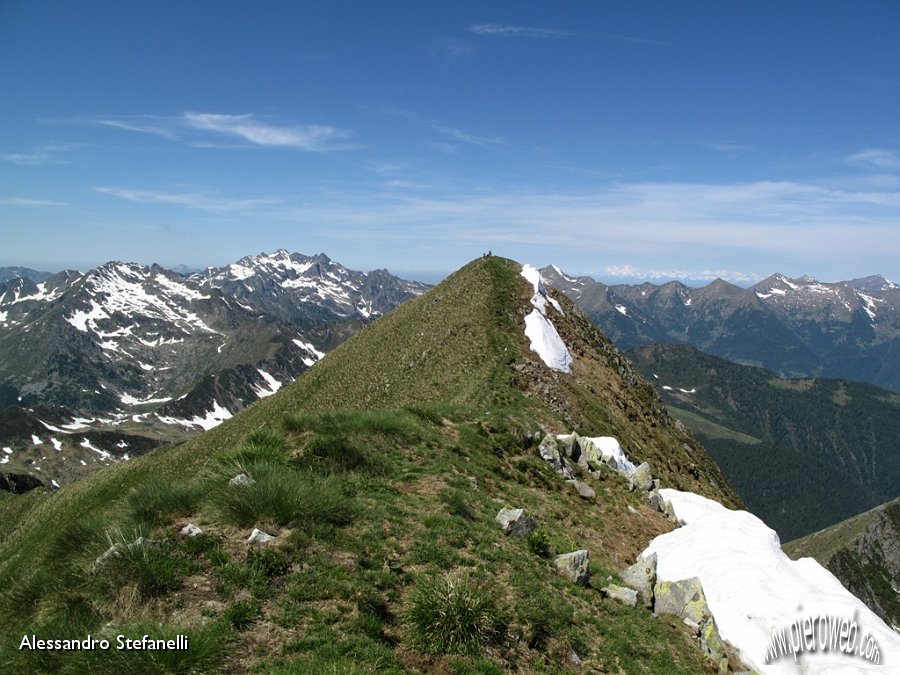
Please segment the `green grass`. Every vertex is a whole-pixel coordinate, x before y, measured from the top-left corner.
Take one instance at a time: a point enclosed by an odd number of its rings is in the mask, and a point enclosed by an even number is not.
[[[669,405],[668,409],[673,416],[680,420],[697,433],[710,438],[726,440],[747,445],[757,445],[762,442],[759,438],[730,429],[689,410]]]
[[[505,635],[505,622],[497,606],[497,602],[486,585],[464,576],[458,578],[448,577],[423,577],[410,594],[409,607],[405,615],[412,642],[426,653],[480,655],[487,649],[500,643]]]
[[[138,522],[150,527],[161,525],[171,521],[174,517],[188,515],[194,511],[200,499],[200,491],[198,485],[176,483],[159,479],[152,479],[135,488],[127,497],[128,506],[134,519]]]

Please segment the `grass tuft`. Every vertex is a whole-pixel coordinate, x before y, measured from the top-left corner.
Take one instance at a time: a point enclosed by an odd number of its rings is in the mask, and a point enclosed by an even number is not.
[[[412,642],[425,653],[479,655],[488,647],[499,644],[505,634],[505,626],[492,595],[483,585],[472,581],[467,577],[454,578],[448,577],[425,577],[412,589],[409,607],[405,615]]]

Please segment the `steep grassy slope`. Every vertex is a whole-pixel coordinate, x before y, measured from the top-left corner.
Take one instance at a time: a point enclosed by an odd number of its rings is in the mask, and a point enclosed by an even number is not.
[[[895,626],[900,625],[900,601],[897,590],[900,586],[900,499],[896,499],[859,515],[784,545],[785,552],[792,558],[813,557],[832,572],[851,591],[887,622]]]
[[[588,668],[634,672],[702,672],[710,667],[682,625],[601,598],[595,589],[573,586],[554,575],[548,553],[588,548],[597,588],[632,560],[653,536],[672,527],[615,476],[596,483],[597,499],[584,500],[537,457],[534,443],[545,431],[615,435],[634,461],[648,460],[664,484],[705,494],[737,506],[741,501],[700,446],[667,414],[655,393],[592,325],[564,301],[566,316],[553,318],[574,358],[572,375],[551,372],[530,349],[522,327],[532,291],[514,262],[491,257],[473,262],[427,294],[396,309],[333,351],[291,386],[197,438],[106,469],[22,507],[0,502],[0,515],[9,515],[0,535],[0,615],[3,619],[1,670],[86,672],[201,670],[285,672],[446,672],[557,671],[573,668],[573,652]],[[34,653],[15,649],[25,632],[49,639],[104,634],[168,635],[181,631],[191,635],[190,653]],[[422,626],[455,597],[478,609],[456,622],[472,631],[449,647]],[[506,538],[492,519],[502,505],[526,508],[541,521],[541,531],[528,540]],[[253,526],[277,536],[261,548],[245,542]],[[186,539],[177,533],[189,519],[205,529],[202,537]],[[233,487],[228,481],[242,472],[254,480],[251,486]],[[113,544],[119,553],[97,564],[96,560]]]
[[[709,355],[687,345],[654,345],[629,351],[629,357],[655,385],[672,412],[699,437],[753,511],[788,540],[813,532],[884,502],[900,493],[900,455],[896,452],[900,435],[900,396],[872,385],[827,379],[784,380],[763,369],[735,364]]]

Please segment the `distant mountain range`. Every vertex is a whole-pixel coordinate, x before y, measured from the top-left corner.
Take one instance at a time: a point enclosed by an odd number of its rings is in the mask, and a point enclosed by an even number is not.
[[[158,267],[111,261],[86,273],[64,271],[40,280],[18,276],[0,284],[0,411],[18,407],[19,412],[5,412],[7,423],[0,423],[0,464],[35,471],[37,466],[47,480],[66,478],[66,468],[113,462],[125,447],[151,447],[215,425],[258,398],[268,396],[291,381],[341,341],[393,306],[426,290],[425,285],[396,278],[383,269],[368,273],[351,271],[322,254],[312,257],[280,251],[246,257],[231,265],[186,276]],[[89,429],[118,432],[119,453],[108,447],[89,448],[73,435]],[[44,430],[46,438],[30,431]]]
[[[565,292],[623,350],[654,343],[688,343],[703,351],[739,363],[760,366],[784,377],[831,376],[870,383],[900,392],[900,287],[878,275],[835,283],[824,283],[807,276],[796,280],[777,273],[746,289],[719,279],[701,288],[692,288],[674,280],[665,284],[607,285],[586,277],[573,277],[553,266],[540,270],[547,282]]]
[[[654,345],[633,349],[626,354],[667,403],[667,408],[697,436],[753,511],[778,532],[784,542],[805,535],[873,507],[900,494],[900,395],[868,384],[835,379],[807,379],[785,380],[761,368],[740,365],[704,353],[689,345]]]

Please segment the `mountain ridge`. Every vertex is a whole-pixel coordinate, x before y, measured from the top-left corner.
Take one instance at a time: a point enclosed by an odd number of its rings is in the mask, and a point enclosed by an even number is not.
[[[776,273],[746,289],[721,280],[694,289],[674,280],[665,284],[607,285],[586,277],[573,278],[553,266],[541,269],[550,284],[571,295],[575,301],[623,350],[654,343],[688,343],[714,355],[740,363],[761,366],[784,377],[823,376],[859,380],[900,392],[900,287],[876,276],[844,282],[824,283],[809,277],[794,280]]]

